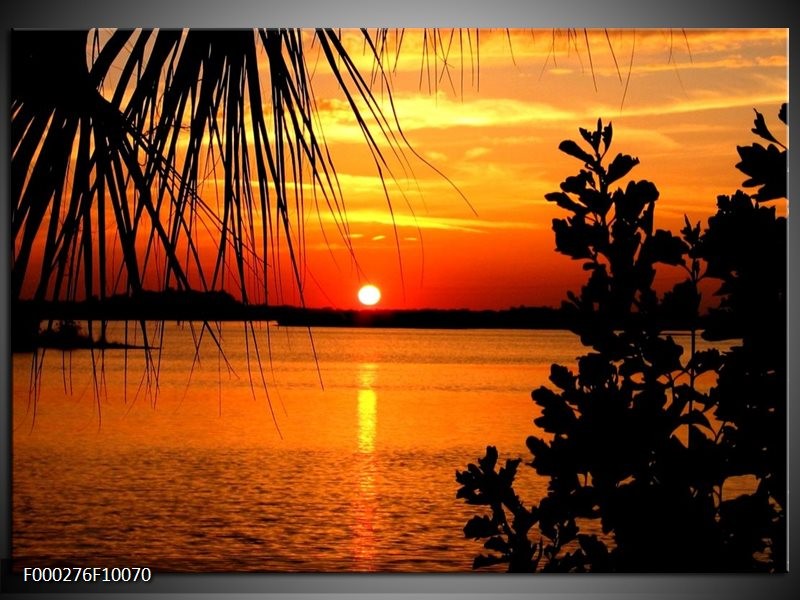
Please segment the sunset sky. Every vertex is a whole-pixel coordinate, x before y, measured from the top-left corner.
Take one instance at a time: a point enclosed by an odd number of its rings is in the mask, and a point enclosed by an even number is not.
[[[314,201],[314,190],[305,184],[305,213],[293,216],[293,233],[300,241],[300,273],[306,306],[358,308],[357,289],[369,282],[382,290],[378,308],[444,308],[499,309],[522,305],[558,305],[569,289],[577,290],[586,276],[579,264],[555,253],[551,219],[567,215],[543,197],[580,168],[579,162],[557,150],[562,139],[579,139],[578,127],[593,128],[599,118],[615,126],[611,157],[620,151],[641,159],[629,177],[654,181],[661,194],[656,211],[656,226],[678,231],[686,214],[692,222],[703,221],[714,211],[716,195],[734,193],[746,177],[738,171],[736,147],[757,141],[751,130],[755,107],[781,139],[786,138],[776,114],[788,97],[788,29],[734,30],[644,30],[574,31],[532,30],[410,31],[389,33],[384,61],[392,85],[390,96],[377,80],[372,89],[391,121],[393,108],[409,146],[400,143],[401,155],[381,140],[380,129],[369,123],[387,161],[380,174],[350,107],[310,30],[304,34],[305,54],[317,109],[317,134],[325,140],[338,176],[344,212],[333,212]],[[278,261],[270,257],[270,304],[298,304],[300,300],[284,245]],[[376,65],[360,31],[343,31],[343,43],[367,79]],[[212,178],[200,185],[200,193],[213,205],[221,180]],[[213,268],[214,242],[197,238],[197,246],[211,257],[204,261]],[[662,274],[662,290],[668,280],[673,274]],[[37,283],[25,280],[29,291]]]
[[[394,104],[399,122],[413,149],[448,177],[451,183],[409,153],[413,176],[395,165],[395,180],[385,177],[394,217],[388,209],[383,187],[348,106],[321,66],[313,81],[323,131],[332,152],[343,191],[351,240],[362,274],[358,273],[329,212],[310,215],[306,229],[306,302],[312,306],[356,307],[358,286],[367,280],[383,290],[382,308],[504,308],[520,305],[558,305],[568,289],[577,289],[585,277],[578,264],[555,253],[551,221],[565,212],[543,199],[567,176],[576,173],[581,164],[556,149],[561,139],[579,139],[578,127],[592,128],[599,117],[614,124],[613,152],[630,153],[642,162],[629,176],[653,181],[661,192],[655,225],[677,231],[683,224],[683,216],[702,222],[714,211],[716,196],[740,188],[745,176],[733,167],[739,159],[735,147],[757,141],[750,131],[756,107],[784,140],[776,112],[788,98],[787,31],[779,30],[608,31],[571,34],[548,31],[481,31],[479,57],[475,37],[442,31],[439,42],[449,43],[448,69],[443,67],[444,45],[437,43],[438,61],[434,64],[430,39],[426,60],[421,32],[406,30],[392,76]],[[357,31],[348,36],[354,56],[361,57],[362,38]],[[369,74],[373,59],[366,55],[357,63]]]

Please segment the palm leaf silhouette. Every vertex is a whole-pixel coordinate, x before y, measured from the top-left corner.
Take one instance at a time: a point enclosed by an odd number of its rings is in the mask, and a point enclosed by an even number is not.
[[[412,172],[411,157],[436,170],[412,149],[399,124],[392,101],[391,78],[404,41],[404,30],[360,30],[365,51],[374,58],[371,73],[363,73],[349,54],[339,30],[258,29],[224,30],[13,31],[12,36],[11,85],[11,226],[12,248],[10,293],[13,303],[31,291],[34,301],[104,298],[114,294],[138,295],[146,288],[236,292],[242,302],[269,302],[269,282],[282,279],[269,266],[281,267],[281,252],[285,252],[302,303],[305,206],[330,213],[350,253],[346,208],[334,166],[317,120],[309,45],[318,48],[319,60],[339,86],[383,183],[388,212],[395,213],[385,180],[394,178],[396,168]],[[430,91],[445,83],[462,89],[467,72],[479,88],[480,39],[478,30],[421,30],[423,65],[420,69],[420,87],[425,73]],[[203,256],[198,240],[209,238],[215,257]],[[208,334],[220,346],[213,329],[204,324],[199,339]],[[158,346],[140,322],[143,338]],[[461,83],[453,81],[458,57]],[[147,358],[157,375],[158,359]]]
[[[277,263],[282,239],[302,299],[299,250],[303,243],[306,178],[345,234],[344,206],[331,158],[319,137],[314,122],[315,107],[302,30],[231,31],[14,32],[12,36],[11,165],[12,301],[21,299],[25,289],[34,286],[33,300],[67,300],[143,292],[147,281],[161,288],[210,290],[235,287],[244,303],[255,288],[267,301],[268,255]],[[376,162],[388,171],[377,135],[398,151],[398,141],[379,104],[334,32],[321,30],[315,33],[328,65],[343,90]],[[220,209],[210,205],[198,191],[205,180],[221,181]],[[216,253],[211,270],[204,267],[197,241],[201,234],[211,236]],[[41,265],[34,262],[39,247]],[[206,325],[202,333],[215,334]]]
[[[142,291],[149,268],[158,268],[161,287],[216,289],[230,276],[237,282],[242,301],[248,301],[247,278],[265,279],[270,240],[283,235],[296,269],[296,244],[302,243],[303,178],[308,176],[344,228],[343,206],[330,157],[320,142],[313,123],[315,108],[300,30],[214,31],[183,31],[117,31],[101,43],[97,32],[14,32],[12,76],[12,230],[13,242],[11,297],[20,299],[26,277],[37,281],[35,299],[55,299]],[[383,160],[379,146],[359,107],[366,105],[384,137],[396,145],[377,101],[353,67],[334,32],[319,31],[317,37],[378,162]],[[215,238],[217,254],[211,273],[203,269],[194,236],[201,227]],[[222,182],[221,211],[214,210],[198,193],[198,185],[212,177]],[[108,254],[113,247],[124,258],[112,281]],[[34,272],[30,257],[37,242],[43,247],[41,267]],[[259,71],[264,62],[268,67],[268,86]],[[115,239],[107,239],[107,229],[115,232]],[[54,41],[61,52],[51,53]]]
[[[146,288],[234,292],[242,302],[269,302],[270,279],[282,279],[269,268],[282,265],[280,252],[287,252],[291,274],[303,303],[303,257],[306,190],[313,190],[313,208],[330,213],[353,258],[343,197],[331,157],[317,122],[308,47],[310,40],[344,96],[382,179],[394,177],[393,165],[412,170],[406,154],[410,149],[391,103],[391,81],[383,65],[389,61],[388,30],[360,31],[376,65],[368,77],[362,74],[335,30],[262,29],[222,31],[183,30],[53,31],[12,32],[11,105],[11,226],[12,246],[10,292],[12,303],[31,296],[34,302],[75,300],[141,294]],[[163,323],[149,331],[144,320],[139,322],[147,366],[142,380],[157,391]],[[249,377],[253,391],[256,377],[266,390],[255,326],[245,322]],[[204,336],[210,337],[222,353],[219,331],[205,321],[195,337],[195,362]],[[31,367],[34,405],[46,351],[36,349]],[[103,386],[102,358],[91,352],[98,400]],[[36,332],[41,315],[33,315],[30,323],[15,326],[14,336]],[[206,235],[215,254],[210,261],[197,243]],[[388,211],[395,214],[384,182]],[[389,95],[389,113],[380,101]],[[259,368],[250,368],[251,351]]]

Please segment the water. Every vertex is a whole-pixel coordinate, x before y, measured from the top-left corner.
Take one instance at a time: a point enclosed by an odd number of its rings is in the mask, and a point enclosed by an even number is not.
[[[312,341],[306,329],[257,326],[258,351],[241,323],[229,323],[214,332],[224,352],[201,327],[168,323],[162,331],[149,330],[162,347],[147,370],[144,351],[47,352],[36,401],[30,395],[31,354],[14,355],[13,514],[12,552],[20,564],[125,565],[175,571],[469,571],[481,544],[464,538],[462,527],[478,510],[456,499],[455,471],[482,456],[488,444],[497,445],[502,457],[529,457],[524,439],[536,431],[532,421],[538,414],[529,392],[546,382],[552,362],[570,365],[584,350],[573,334],[560,331],[317,329]],[[522,499],[536,500],[546,484],[529,468],[522,468],[517,487]],[[124,340],[123,325],[111,325],[109,339]]]

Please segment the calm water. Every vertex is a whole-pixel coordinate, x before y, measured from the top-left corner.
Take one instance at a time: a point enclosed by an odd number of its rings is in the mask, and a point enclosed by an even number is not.
[[[553,331],[320,329],[313,332],[316,361],[306,329],[258,327],[258,351],[240,323],[224,325],[221,333],[222,354],[207,331],[203,334],[198,357],[194,347],[202,328],[167,323],[151,368],[159,371],[157,379],[147,377],[143,351],[95,353],[95,379],[90,351],[47,352],[37,402],[29,397],[32,355],[14,355],[13,553],[24,565],[61,561],[84,566],[129,565],[165,570],[346,571],[468,571],[481,545],[463,537],[462,527],[477,511],[456,498],[455,472],[483,455],[487,444],[497,445],[502,457],[530,457],[524,444],[537,414],[529,392],[547,379],[551,362],[571,365],[583,349],[572,333]],[[518,487],[521,497],[535,500],[544,485],[530,468],[521,468]],[[108,339],[124,340],[122,325],[110,328]]]

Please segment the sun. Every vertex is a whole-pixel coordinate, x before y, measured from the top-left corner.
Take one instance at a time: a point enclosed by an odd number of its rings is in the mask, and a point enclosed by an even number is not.
[[[376,286],[369,284],[370,285],[365,285],[358,290],[358,298],[361,303],[366,306],[372,306],[378,303],[381,297],[381,292]]]

